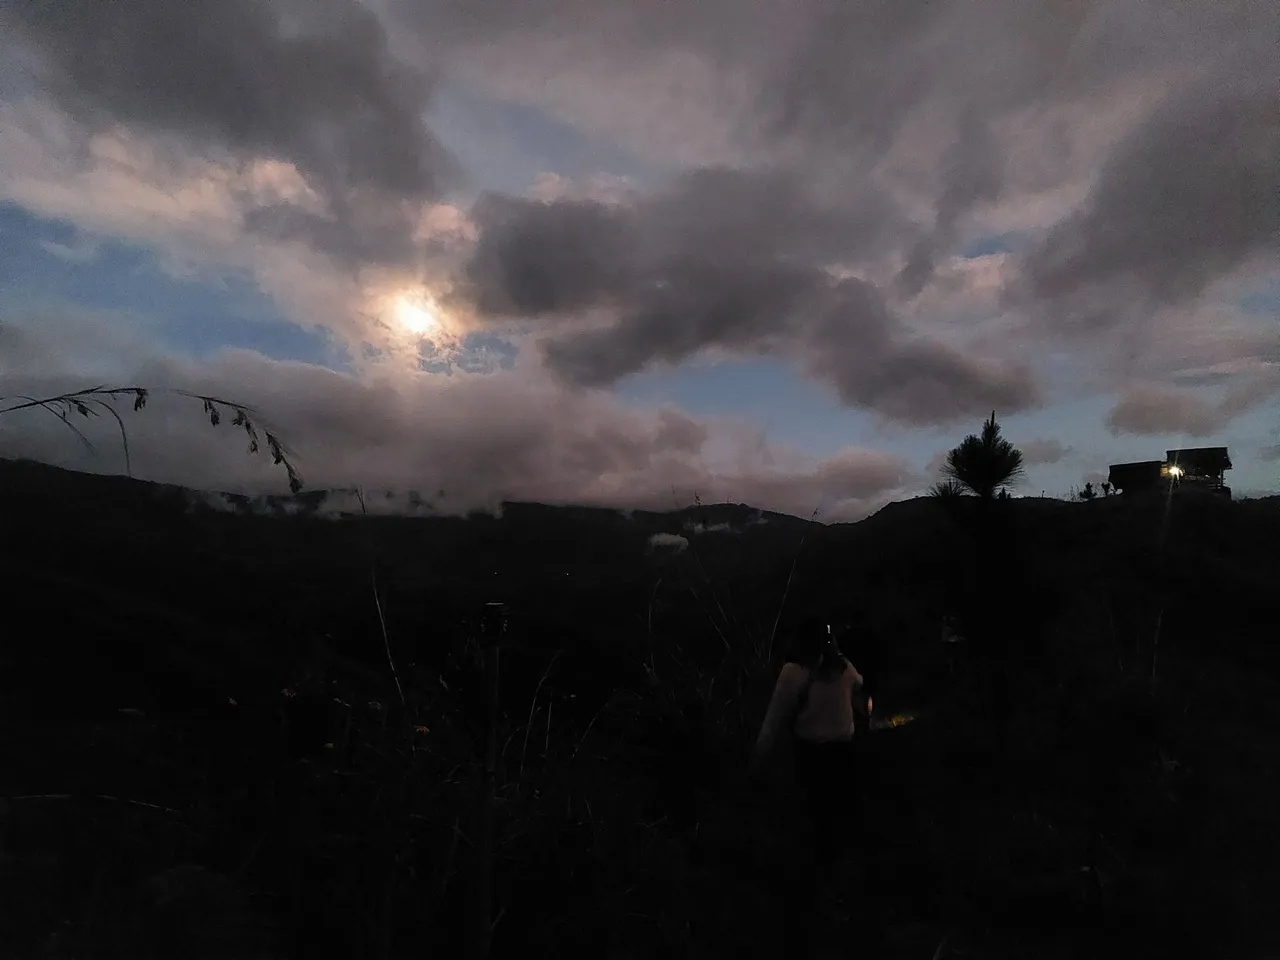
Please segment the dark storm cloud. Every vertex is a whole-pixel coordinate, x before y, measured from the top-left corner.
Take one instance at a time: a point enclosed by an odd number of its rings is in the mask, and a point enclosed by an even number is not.
[[[109,3],[21,3],[10,11],[23,36],[38,48],[48,64],[47,87],[63,107],[91,123],[123,122],[254,157],[271,157],[289,161],[326,184],[367,185],[410,196],[435,193],[442,153],[419,120],[431,90],[426,76],[390,58],[381,22],[359,3],[328,0],[318,4],[289,4],[241,0],[195,3],[184,0],[115,0]]]
[[[1280,393],[1280,367],[1270,366],[1233,378],[1224,391],[1216,394],[1185,388],[1146,384],[1131,387],[1121,395],[1108,415],[1107,424],[1112,434],[1127,433],[1146,434],[1179,433],[1197,437],[1206,437],[1222,429],[1236,417],[1258,407]]]
[[[899,292],[908,297],[917,296],[934,277],[937,259],[950,254],[957,241],[961,218],[975,204],[997,200],[1003,183],[1002,156],[986,122],[971,114],[963,122],[958,137],[944,156],[942,168],[943,189],[935,205],[935,220],[932,231],[918,238],[910,249],[906,261],[897,278]]]
[[[596,304],[629,282],[627,258],[634,244],[631,212],[590,200],[564,200],[549,203],[493,194],[482,197],[471,212],[480,232],[480,240],[466,267],[466,277],[477,308],[487,314],[569,314]]]
[[[909,123],[926,118],[940,160],[932,171],[933,220],[908,247],[897,290],[912,297],[931,279],[937,258],[953,251],[964,215],[1053,172],[1065,173],[1071,165],[1071,138],[1038,142],[1036,162],[1009,169],[1004,156],[1028,144],[995,136],[993,128],[1021,111],[1047,112],[1066,103],[1101,103],[1121,84],[1165,76],[1166,102],[1125,138],[1107,158],[1088,205],[1059,226],[1027,260],[1026,269],[1035,297],[1058,304],[1092,290],[1075,307],[1097,322],[1121,322],[1134,298],[1166,302],[1189,298],[1252,257],[1275,249],[1280,231],[1280,142],[1275,77],[1280,74],[1280,6],[1252,1],[1173,5],[1053,0],[1023,4],[947,1],[928,3],[808,4],[810,31],[798,57],[784,58],[761,99],[768,131],[843,152],[857,170],[881,161]]]
[[[948,4],[902,3],[885,0],[856,4],[820,1],[801,5],[799,45],[769,66],[759,94],[762,136],[797,136],[807,141],[852,151],[858,159],[877,157],[887,149],[906,115],[934,86],[935,62],[918,55],[911,57],[911,69],[903,69],[904,60],[936,24]]]
[[[822,277],[811,269],[776,263],[718,262],[710,256],[696,260],[685,256],[666,263],[654,278],[600,300],[598,306],[616,305],[622,312],[613,326],[553,336],[544,341],[544,354],[551,370],[569,383],[587,386],[607,386],[658,361],[675,364],[712,345],[743,350],[763,347],[771,338],[788,339],[802,334],[803,313],[824,290]]]
[[[939,130],[941,146],[952,145],[946,164],[991,152],[972,118],[994,123],[1024,109],[1042,110],[1070,102],[1108,98],[1125,81],[1161,70],[1181,81],[1209,70],[1232,77],[1259,76],[1259,70],[1276,63],[1276,40],[1280,14],[1270,0],[1236,0],[1156,6],[1141,0],[1036,0],[1012,5],[1000,0],[943,0],[914,4],[882,0],[854,4],[836,0],[788,1],[802,39],[766,65],[757,100],[762,136],[795,136],[814,146],[827,146],[873,160],[886,150],[908,121],[924,119]],[[967,191],[948,185],[946,176],[939,178],[944,207],[954,207],[966,192],[980,195],[989,189],[986,185]],[[967,162],[959,164],[962,180],[973,175]],[[1045,149],[1062,148],[1063,144],[1048,142]]]
[[[1090,199],[1009,271],[1022,276],[1008,305],[1044,315],[1051,328],[1064,329],[1081,314],[1118,326],[1141,316],[1154,291],[1165,302],[1199,291],[1275,241],[1275,116],[1259,78],[1275,75],[1277,7],[1252,1],[1153,8],[1143,3],[1046,0],[1021,5],[965,0],[925,4],[798,2],[732,5],[732,29],[706,32],[697,16],[683,27],[670,4],[570,17],[571,6],[549,0],[516,8],[481,3],[462,18],[447,4],[416,5],[414,16],[464,50],[519,50],[510,85],[534,77],[573,77],[548,97],[552,108],[593,118],[627,115],[644,89],[663,95],[649,68],[674,49],[720,71],[745,70],[752,95],[733,125],[744,166],[733,173],[707,169],[630,208],[493,200],[476,211],[482,238],[468,275],[485,313],[539,316],[548,364],[569,382],[604,386],[656,362],[676,363],[705,346],[788,353],[836,387],[844,401],[910,422],[1032,405],[1039,392],[1028,367],[972,357],[957,342],[941,343],[910,336],[890,308],[844,308],[825,267],[893,264],[892,295],[910,301],[932,283],[937,266],[954,255],[973,214],[1026,194],[1096,180]],[[1119,91],[1137,105],[1113,130],[1130,130],[1113,149],[1103,133],[1070,118],[1096,115]],[[896,172],[928,213],[908,212],[881,177]],[[568,331],[566,321],[590,309],[615,318],[608,326]],[[617,65],[610,83],[585,91],[592,63]],[[1133,325],[1128,341],[1137,350],[1161,331]],[[1173,91],[1154,113],[1141,98],[1160,88]],[[561,66],[537,58],[563,55],[579,44],[583,55]],[[740,103],[704,103],[708,123]]]
[[[844,401],[911,423],[947,420],[995,405],[1006,410],[1023,409],[1038,395],[1026,368],[985,366],[951,347],[909,336],[879,291],[866,280],[834,278],[824,264],[869,256],[898,226],[895,210],[873,195],[852,194],[841,203],[820,203],[790,178],[780,174],[707,169],[684,177],[670,190],[627,206],[583,200],[534,201],[495,195],[481,199],[473,212],[481,237],[466,268],[462,293],[488,315],[536,318],[545,334],[541,345],[549,368],[567,383],[604,387],[658,362],[676,364],[711,346],[744,351],[772,350],[793,355],[835,387]],[[600,310],[610,317],[608,325],[575,329],[578,316]]]
[[[1225,418],[1213,403],[1188,390],[1149,386],[1130,389],[1121,396],[1108,414],[1107,427],[1113,435],[1125,433],[1143,435],[1175,434],[1196,437],[1207,437],[1224,425]]]
[[[401,262],[412,244],[413,224],[398,202],[434,198],[454,171],[452,160],[421,121],[432,87],[428,73],[392,58],[381,21],[357,0],[219,0],[209,3],[180,0],[114,0],[108,3],[25,3],[13,5],[4,21],[16,27],[12,34],[37,54],[38,82],[57,104],[91,132],[121,124],[198,154],[247,160],[272,159],[294,164],[325,203],[320,213],[283,202],[260,209],[245,201],[246,228],[278,240],[301,241],[350,267],[369,262]]]
[[[1015,444],[1022,452],[1024,456],[1024,462],[1028,465],[1042,465],[1056,464],[1074,452],[1072,447],[1054,439],[1034,439],[1029,441]]]
[[[1029,406],[1039,394],[1029,368],[1002,358],[970,355],[962,328],[933,339],[911,328],[923,294],[981,217],[1035,202],[1026,236],[1064,217],[1025,257],[1010,257],[1010,306],[1046,321],[1020,328],[1037,336],[1087,322],[1125,326],[1126,349],[1149,356],[1163,332],[1150,309],[1191,300],[1215,280],[1274,251],[1278,229],[1275,102],[1280,6],[1269,0],[1153,4],[1140,0],[939,0],[925,4],[885,0],[708,0],[692,3],[583,4],[569,0],[301,0],[196,2],[123,0],[114,3],[10,5],[26,49],[42,54],[56,102],[90,124],[119,121],[206,150],[293,161],[323,195],[325,210],[278,204],[248,209],[245,222],[258,235],[302,242],[347,266],[427,259],[402,200],[436,196],[448,161],[420,119],[431,91],[424,65],[437,66],[460,89],[536,106],[577,126],[591,143],[611,140],[677,174],[665,187],[627,205],[489,196],[473,208],[479,239],[455,295],[487,317],[532,319],[550,369],[570,384],[607,385],[657,362],[679,362],[707,347],[783,355],[831,384],[845,401],[912,424]]]
[[[671,298],[668,290],[686,291],[717,271],[763,268],[775,277],[802,273],[817,276],[815,264],[836,256],[859,257],[875,250],[899,224],[896,208],[870,190],[850,189],[848,197],[832,202],[813,196],[794,176],[778,171],[705,168],[681,176],[665,188],[628,206],[574,198],[544,201],[493,194],[484,195],[471,211],[481,237],[466,270],[471,295],[486,313],[568,314],[615,298],[625,300],[659,292],[658,300]]]
[[[800,44],[773,64],[759,91],[760,140],[797,141],[812,164],[832,166],[860,179],[884,168],[885,160],[910,137],[916,148],[903,158],[917,168],[910,172],[912,190],[932,211],[904,240],[903,261],[894,285],[896,293],[910,300],[933,280],[938,261],[953,254],[968,214],[1026,186],[1029,171],[1010,172],[1005,161],[1015,145],[995,126],[1034,104],[1045,110],[1100,88],[1119,71],[1089,45],[1086,25],[1096,18],[1097,3],[1042,1],[1020,5],[964,0],[909,4],[880,0],[858,4],[819,0],[802,5],[808,15]],[[1064,144],[1048,144],[1050,165],[1063,166]],[[1080,68],[1093,55],[1089,70]]]
[[[1040,393],[1028,367],[1021,363],[994,363],[966,353],[941,342],[908,333],[874,284],[849,278],[831,287],[811,326],[806,330],[801,354],[807,370],[833,386],[843,403],[873,411],[892,420],[915,425],[950,423],[994,407],[1010,413],[1036,404]]]
[[[945,344],[924,339],[915,339],[886,346],[881,352],[859,351],[855,345],[842,354],[816,344],[816,354],[823,359],[814,362],[814,369],[825,372],[833,366],[828,376],[846,404],[877,412],[887,418],[906,424],[923,425],[952,423],[992,409],[1013,413],[1032,407],[1041,400],[1041,391],[1030,369],[1022,363],[986,362]]]
[[[1036,297],[1076,309],[1076,319],[1100,312],[1096,304],[1125,301],[1167,306],[1193,299],[1215,280],[1250,261],[1280,252],[1280,107],[1273,76],[1232,83],[1216,78],[1172,91],[1162,105],[1117,146],[1099,173],[1096,188],[1083,208],[1056,226],[1025,260],[1025,277]]]

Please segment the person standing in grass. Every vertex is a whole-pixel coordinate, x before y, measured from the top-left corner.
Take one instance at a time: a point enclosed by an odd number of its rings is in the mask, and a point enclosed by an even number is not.
[[[758,775],[773,758],[784,741],[790,741],[797,794],[795,812],[796,835],[786,879],[786,933],[789,943],[808,942],[818,898],[830,881],[832,870],[846,849],[849,839],[860,832],[859,793],[855,788],[854,765],[855,713],[865,704],[863,675],[842,655],[829,626],[810,617],[801,623],[776,683],[756,744],[752,767]]]

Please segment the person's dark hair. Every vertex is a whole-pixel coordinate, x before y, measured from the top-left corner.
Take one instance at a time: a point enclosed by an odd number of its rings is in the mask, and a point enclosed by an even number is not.
[[[788,654],[788,660],[809,667],[815,667],[822,676],[829,677],[842,671],[845,665],[844,658],[833,634],[828,632],[827,625],[815,617],[810,616],[801,620],[792,638]]]

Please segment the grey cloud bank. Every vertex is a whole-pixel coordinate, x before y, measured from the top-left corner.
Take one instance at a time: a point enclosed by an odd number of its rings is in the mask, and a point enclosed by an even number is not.
[[[210,427],[197,402],[164,393],[175,388],[226,397],[256,410],[259,423],[285,439],[308,488],[355,488],[423,493],[442,513],[494,508],[507,499],[667,510],[695,498],[722,499],[805,516],[821,505],[825,515],[845,519],[861,517],[907,487],[914,480],[909,466],[896,456],[854,448],[816,462],[724,421],[694,418],[669,407],[650,414],[627,410],[605,394],[565,392],[535,381],[480,375],[371,380],[301,363],[279,363],[247,351],[227,351],[197,363],[152,352],[120,379],[157,388],[145,411],[126,415],[135,474],[146,478],[200,488],[265,493],[286,491],[285,476],[264,457],[248,457],[240,431]],[[37,334],[10,323],[0,328],[6,363],[0,365],[6,395],[46,396],[82,383],[112,363],[99,358],[87,364],[59,349],[74,337],[47,335],[57,318],[43,317]],[[38,410],[0,417],[0,455],[31,458],[80,469],[122,471],[123,463],[113,422],[83,424],[99,452],[88,453],[58,420]]]
[[[542,321],[544,354],[550,369],[569,384],[606,386],[655,362],[678,363],[709,347],[787,353],[834,387],[845,401],[909,423],[951,422],[995,405],[1013,411],[1035,403],[1038,391],[1026,364],[988,364],[951,346],[911,333],[875,285],[859,278],[836,279],[822,264],[849,260],[874,247],[894,215],[873,197],[842,209],[816,202],[791,178],[721,169],[701,171],[682,180],[672,192],[627,207],[580,200],[539,201],[487,196],[474,211],[481,238],[467,268],[465,293],[486,313]],[[584,331],[555,329],[588,310],[606,315],[609,322]]]
[[[671,411],[640,418],[601,392],[637,373],[711,352],[783,358],[845,403],[900,427],[938,426],[1041,407],[1074,387],[1052,380],[1042,356],[1052,346],[1095,375],[1088,388],[1121,394],[1101,431],[1210,434],[1276,395],[1276,338],[1265,330],[1224,331],[1204,303],[1224,286],[1273,273],[1280,237],[1279,5],[1263,0],[1153,4],[1132,0],[942,0],[932,3],[747,0],[586,5],[565,0],[288,0],[191,3],[180,0],[122,0],[90,5],[15,4],[0,12],[0,107],[34,104],[61,117],[66,136],[44,139],[51,177],[7,196],[60,211],[89,211],[100,233],[123,215],[65,170],[121,162],[88,149],[95,135],[127,135],[148,148],[153,180],[198,158],[225,172],[235,224],[214,223],[206,207],[172,217],[185,233],[218,232],[218,249],[250,248],[249,269],[303,321],[329,324],[358,347],[370,324],[337,291],[340,277],[362,290],[387,271],[430,281],[468,323],[525,337],[540,368],[453,379],[350,377],[230,353],[206,365],[157,357],[122,334],[112,363],[183,383],[206,381],[253,394],[317,458],[315,476],[346,482],[359,467],[383,480],[500,496],[666,505],[671,485],[742,487],[725,496],[806,515],[822,497],[853,514],[908,481],[903,463],[868,451],[731,470],[710,462],[719,426]],[[659,183],[600,196],[483,194],[440,235],[423,230],[424,217],[467,180],[425,118],[439,79],[538,109],[656,165]],[[147,469],[193,478],[223,461],[157,413],[154,441],[138,441]],[[1013,225],[1021,241],[957,307],[956,256],[967,242]],[[243,184],[259,160],[295,169],[304,188],[273,199]],[[31,363],[9,374],[51,383],[66,375],[71,345],[31,353]],[[61,458],[62,442],[34,427],[7,442]],[[1222,396],[1171,384],[1207,369],[1228,380]],[[1048,464],[1061,455],[1048,442],[1028,453]],[[172,224],[148,236],[163,250]],[[237,460],[245,484],[264,479]]]

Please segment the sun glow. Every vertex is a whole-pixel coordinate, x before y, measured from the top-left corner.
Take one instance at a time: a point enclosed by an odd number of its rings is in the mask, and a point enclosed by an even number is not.
[[[425,335],[438,329],[440,325],[439,315],[433,302],[426,298],[413,296],[399,296],[393,303],[393,314],[396,321],[402,329],[413,335]]]

